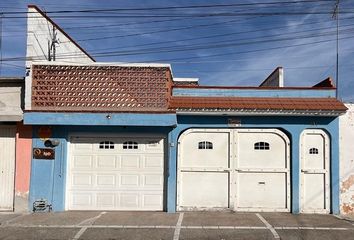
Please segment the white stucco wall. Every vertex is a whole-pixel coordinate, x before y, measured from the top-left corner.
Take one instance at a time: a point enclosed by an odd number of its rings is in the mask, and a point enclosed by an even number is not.
[[[5,87],[1,86],[0,89],[0,121],[21,121],[23,117],[22,118],[21,101],[21,87]]]
[[[53,24],[34,7],[28,7],[27,34],[26,64],[27,72],[26,83],[25,106],[25,110],[30,110],[31,102],[31,74],[29,71],[33,62],[42,61],[48,61],[48,51],[53,38]],[[56,61],[76,63],[91,63],[94,61],[64,34],[61,30],[55,27],[56,38],[58,42],[55,46],[56,52]]]
[[[278,67],[278,68],[273,71],[275,72],[273,72],[268,76],[266,80],[264,80],[260,86],[263,87],[284,87],[284,71],[282,67]]]
[[[354,214],[354,104],[345,104],[348,109],[347,113],[339,118],[340,148],[340,172],[341,206],[341,214]]]

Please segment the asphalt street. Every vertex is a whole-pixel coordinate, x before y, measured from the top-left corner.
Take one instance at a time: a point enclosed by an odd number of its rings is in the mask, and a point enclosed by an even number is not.
[[[214,240],[243,239],[251,240],[270,239],[286,239],[291,240],[296,239],[313,240],[354,239],[354,222],[331,215],[323,215],[307,214],[295,215],[287,213],[252,213],[218,212],[193,212],[175,213],[153,212],[122,212],[70,211],[58,213],[27,213],[23,214],[9,213],[0,213],[0,239],[27,239],[31,240],[44,239],[129,239],[160,240],[164,239],[179,240],[210,239]]]

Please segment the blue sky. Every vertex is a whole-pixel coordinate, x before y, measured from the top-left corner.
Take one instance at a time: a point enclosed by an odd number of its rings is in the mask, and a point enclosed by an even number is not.
[[[255,3],[285,2],[273,0],[261,1],[213,1],[209,0],[199,1],[167,1],[157,0],[143,1],[83,0],[71,1],[67,0],[55,1],[44,0],[34,1],[24,1],[2,0],[0,4],[0,12],[26,11],[27,4],[35,4],[45,11],[97,9],[115,9],[138,8],[146,10],[135,10],[84,14],[80,13],[61,14],[55,13],[47,14],[98,61],[127,62],[158,62],[171,63],[175,77],[198,77],[202,85],[257,86],[278,66],[284,66],[285,86],[311,86],[329,76],[335,79],[336,59],[336,21],[332,19],[332,11],[335,1],[319,1],[283,4],[257,4]],[[340,48],[339,95],[345,101],[354,103],[354,1],[342,0],[340,7],[344,13],[340,15]],[[24,59],[11,62],[5,60],[10,57],[25,57],[26,27],[26,18],[3,18],[3,43],[2,56],[4,60],[1,70],[1,76],[24,76]],[[197,7],[147,10],[146,8],[172,7],[183,7],[192,5],[230,5],[201,8]],[[231,5],[246,3],[254,4],[239,6]],[[294,15],[287,14],[291,12],[303,13]],[[271,14],[281,12],[286,14],[277,15]],[[85,15],[97,17],[81,17]],[[62,18],[63,15],[72,17]]]

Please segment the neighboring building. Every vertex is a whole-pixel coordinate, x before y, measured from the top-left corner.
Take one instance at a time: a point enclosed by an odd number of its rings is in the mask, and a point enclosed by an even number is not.
[[[29,205],[36,209],[51,208],[56,211],[73,210],[135,210],[170,211],[212,209],[229,209],[237,211],[277,211],[297,213],[301,212],[338,214],[340,209],[339,140],[338,116],[345,113],[347,108],[335,98],[335,88],[329,78],[312,87],[283,87],[283,69],[278,67],[259,87],[222,87],[200,86],[197,79],[180,79],[174,77],[169,64],[95,63],[93,59],[54,23],[35,7],[30,6],[30,12],[35,11],[69,40],[76,49],[81,60],[74,58],[69,62],[57,59],[53,63],[52,52],[42,61],[27,61],[26,94],[24,125],[33,126],[33,141]],[[28,44],[28,54],[32,52],[32,44]],[[44,24],[39,20],[28,24]]]
[[[0,79],[0,163],[0,211],[22,211],[27,209],[29,186],[29,177],[31,154],[31,141],[32,137],[31,132],[31,127],[22,125],[23,114],[22,109],[23,100],[24,78],[2,77]]]
[[[354,103],[349,103],[345,104],[348,109],[347,113],[339,118],[340,138],[340,143],[339,141],[340,149],[340,173],[341,179],[340,178],[341,189],[340,187],[341,195],[341,214],[354,214],[354,157],[353,150],[352,146],[354,142]]]

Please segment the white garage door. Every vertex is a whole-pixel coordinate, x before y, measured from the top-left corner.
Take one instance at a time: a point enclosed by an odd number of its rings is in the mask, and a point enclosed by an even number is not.
[[[164,142],[162,137],[71,137],[70,152],[68,164],[66,205],[68,210],[163,210],[164,162]]]
[[[228,208],[241,211],[290,211],[290,145],[287,136],[277,129],[190,129],[183,133],[179,139],[178,158],[178,183],[177,210]]]

